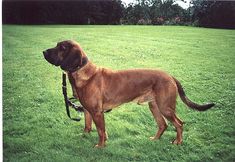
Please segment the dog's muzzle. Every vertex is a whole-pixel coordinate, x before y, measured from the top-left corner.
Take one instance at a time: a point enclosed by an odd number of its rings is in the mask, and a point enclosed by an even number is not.
[[[59,66],[60,64],[58,59],[52,57],[52,55],[49,51],[48,53],[48,50],[44,51],[43,52],[44,58],[50,63],[56,66]]]

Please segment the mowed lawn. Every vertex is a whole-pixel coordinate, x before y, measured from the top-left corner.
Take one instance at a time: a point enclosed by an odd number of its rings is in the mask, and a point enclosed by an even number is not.
[[[100,161],[104,162],[117,161],[209,161],[215,162],[222,161],[235,161],[235,48],[235,30],[209,29],[203,28],[168,26],[65,26],[61,25],[53,26],[25,26],[3,25],[3,136],[4,161],[54,161],[59,162],[72,161],[94,161]],[[109,113],[105,114],[106,128],[109,135],[107,146],[103,149],[92,148],[98,141],[98,136],[95,127],[90,134],[83,133],[84,123],[84,116],[81,122],[72,122],[66,115],[61,88],[61,69],[48,64],[44,59],[42,51],[48,48],[55,46],[58,41],[72,39],[79,42],[92,62],[98,65],[116,70],[120,69],[147,68],[162,69],[168,72],[178,79],[184,87],[188,97],[197,103],[214,102],[217,106],[205,112],[198,112],[187,108],[178,98],[177,109],[177,114],[184,122],[183,144],[179,146],[170,144],[176,135],[175,129],[171,123],[161,139],[156,141],[150,141],[149,137],[154,135],[157,129],[156,124],[149,110],[147,105],[142,106],[132,103],[123,105]],[[74,111],[73,116],[77,115]]]

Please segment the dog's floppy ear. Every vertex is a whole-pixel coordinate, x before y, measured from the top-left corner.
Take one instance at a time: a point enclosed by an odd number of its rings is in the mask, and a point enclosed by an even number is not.
[[[73,48],[73,50],[72,48],[68,54],[67,52],[67,54],[63,60],[61,64],[61,68],[66,71],[73,71],[78,68],[82,66],[83,66],[83,62],[85,62],[82,60],[86,59],[83,57],[85,57],[80,49]]]

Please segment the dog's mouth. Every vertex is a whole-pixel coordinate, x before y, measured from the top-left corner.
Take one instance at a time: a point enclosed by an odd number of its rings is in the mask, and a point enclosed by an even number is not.
[[[51,64],[57,66],[61,65],[60,64],[60,63],[59,59],[55,59],[50,56],[52,55],[48,53],[50,52],[44,51],[43,52],[44,58]]]

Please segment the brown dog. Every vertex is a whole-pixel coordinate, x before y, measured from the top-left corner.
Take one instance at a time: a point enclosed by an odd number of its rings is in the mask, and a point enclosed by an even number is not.
[[[159,139],[167,127],[165,119],[171,121],[177,130],[177,134],[176,139],[172,142],[175,144],[182,144],[182,130],[183,122],[175,115],[176,101],[177,95],[179,92],[180,97],[185,104],[191,108],[201,111],[211,108],[214,104],[212,103],[203,105],[199,105],[189,100],[186,96],[180,82],[173,77],[161,70],[146,70],[142,69],[113,71],[105,68],[99,68],[89,61],[85,53],[82,49],[79,44],[74,41],[64,41],[59,43],[58,43],[56,47],[43,51],[44,57],[50,63],[56,66],[60,66],[67,73],[75,95],[78,98],[85,109],[85,132],[91,132],[92,120],[93,120],[97,129],[99,137],[99,141],[96,147],[104,147],[107,139],[105,128],[104,113],[105,111],[116,107],[126,102],[134,101],[139,104],[147,102],[159,128],[155,136],[150,138],[152,140]]]

